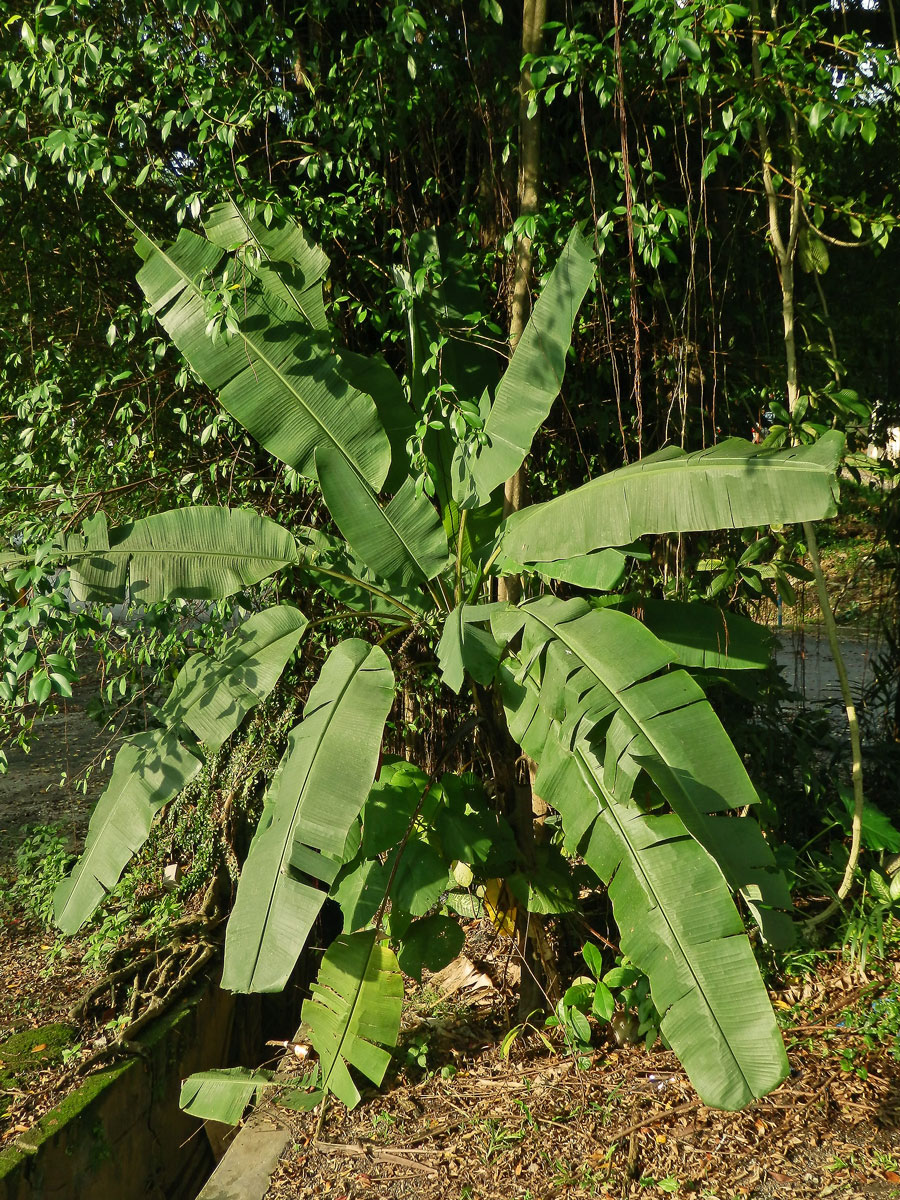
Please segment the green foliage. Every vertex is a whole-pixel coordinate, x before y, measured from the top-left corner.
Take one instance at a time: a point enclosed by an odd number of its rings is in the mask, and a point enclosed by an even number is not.
[[[390,1061],[390,1053],[383,1047],[395,1045],[398,1037],[403,995],[402,978],[393,952],[379,940],[376,929],[339,938],[325,954],[311,998],[303,1003],[302,1017],[310,1031],[311,1038],[319,1053],[322,1084],[352,1109],[358,1102],[360,1094],[348,1070],[350,1064],[377,1084],[381,1083]]]
[[[49,930],[54,926],[53,893],[73,864],[74,857],[69,836],[60,825],[38,825],[23,829],[13,860],[11,877],[0,883],[0,909],[9,912],[22,912],[38,921],[44,929]]]
[[[148,836],[153,818],[201,769],[199,754],[179,740],[188,731],[215,751],[236,728],[246,713],[273,689],[307,622],[295,608],[272,608],[254,616],[225,641],[219,662],[197,654],[176,678],[170,697],[158,714],[163,728],[131,737],[117,755],[111,780],[93,813],[84,852],[70,878],[60,884],[55,897],[55,917],[63,932],[73,933],[83,925],[104,895],[114,886],[124,866]],[[218,561],[212,571],[218,575]]]
[[[422,447],[432,463],[454,462],[459,488],[435,491],[438,512],[379,422],[379,408],[356,381],[387,378],[381,366],[342,377],[343,351],[332,334],[309,323],[291,297],[320,288],[321,261],[308,239],[284,222],[255,226],[239,314],[209,316],[203,281],[212,270],[236,279],[248,242],[233,243],[234,206],[216,211],[204,238],[183,231],[173,249],[139,238],[146,264],[138,276],[157,315],[207,382],[263,445],[318,485],[346,542],[306,531],[296,551],[289,529],[245,512],[191,507],[144,519],[121,536],[97,516],[59,545],[60,561],[73,563],[86,598],[120,595],[126,573],[137,594],[221,596],[287,564],[379,600],[355,611],[367,630],[388,623],[383,645],[400,629],[436,652],[452,689],[470,685],[477,715],[447,740],[439,761],[480,722],[491,746],[518,745],[538,763],[537,790],[561,815],[565,843],[529,849],[512,835],[515,772],[491,805],[476,777],[388,762],[374,783],[396,681],[384,648],[357,637],[333,644],[269,789],[227,928],[223,984],[238,991],[282,988],[329,889],[342,908],[345,932],[327,953],[303,1014],[320,1060],[322,1086],[352,1105],[360,1098],[349,1067],[380,1083],[399,1029],[402,963],[415,973],[444,964],[459,948],[460,934],[441,904],[457,881],[490,883],[504,876],[523,913],[563,912],[575,904],[570,855],[578,850],[613,901],[625,953],[647,977],[662,1029],[707,1103],[738,1108],[777,1085],[786,1069],[783,1047],[731,892],[740,892],[768,941],[785,937],[790,896],[754,821],[721,814],[758,801],[751,782],[700,686],[677,662],[743,668],[760,658],[759,639],[736,622],[736,653],[722,652],[723,620],[694,608],[682,632],[660,640],[613,595],[531,597],[534,577],[552,581],[554,556],[567,558],[569,576],[598,547],[629,544],[642,533],[810,519],[831,512],[840,436],[776,455],[733,440],[700,456],[663,453],[502,521],[490,497],[489,463],[513,446],[519,464],[558,387],[572,320],[591,275],[588,245],[575,234],[542,295],[573,294],[564,322],[539,302],[494,396],[465,396],[465,372],[455,379],[456,397],[484,407],[484,440],[474,456],[459,453],[459,429],[432,425]],[[58,893],[58,918],[72,929],[86,918],[162,809],[200,766],[196,740],[217,748],[273,686],[307,622],[295,609],[275,607],[257,614],[232,635],[219,657],[190,659],[155,718],[161,727],[130,739],[95,815],[83,858]],[[504,548],[523,566],[525,597],[519,604],[483,602]],[[535,384],[534,403],[517,412],[509,399],[524,366]],[[406,473],[392,499],[378,494],[385,479]],[[544,344],[551,368],[530,361]],[[575,575],[600,587],[604,576]]]
[[[202,1120],[212,1120],[234,1125],[238,1124],[247,1106],[259,1092],[272,1082],[272,1072],[251,1071],[241,1067],[196,1073],[183,1082],[179,1104],[185,1112]]]
[[[581,1054],[590,1047],[592,1032],[588,1017],[592,1017],[603,1026],[610,1026],[615,1041],[622,1045],[643,1039],[648,1050],[655,1043],[660,1031],[660,1017],[652,1001],[648,977],[620,956],[613,968],[604,972],[601,953],[591,942],[582,947],[582,954],[591,975],[576,978],[560,999],[553,1014],[546,1020],[546,1027],[559,1026],[565,1031],[567,1043],[574,1054]]]
[[[226,963],[222,986],[235,991],[274,991],[283,988],[327,894],[318,884],[331,885],[344,856],[345,846],[375,772],[383,728],[393,697],[393,677],[384,652],[357,639],[342,642],[332,651],[308,700],[304,720],[290,733],[287,749],[272,782],[261,821],[243,869],[226,939]]]

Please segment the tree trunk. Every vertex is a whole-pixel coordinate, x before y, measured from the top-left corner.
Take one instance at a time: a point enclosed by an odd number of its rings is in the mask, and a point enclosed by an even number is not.
[[[519,90],[519,140],[518,212],[519,218],[536,215],[539,203],[540,165],[540,108],[528,115],[528,93],[531,87],[531,72],[527,65],[520,73]],[[532,238],[521,231],[515,242],[515,261],[512,295],[509,308],[509,354],[514,352],[530,314],[530,285],[533,259]],[[524,0],[521,56],[539,54],[542,46],[542,28],[546,18],[547,0]],[[507,480],[504,486],[504,517],[522,508],[527,501],[526,471],[524,462],[517,472]],[[499,580],[498,597],[516,603],[521,593],[521,587],[518,577],[512,576]]]
[[[519,997],[519,1016],[525,1018],[536,1009],[543,1008],[558,990],[558,981],[540,916],[518,909],[516,921],[516,938],[521,957],[521,979]],[[519,74],[519,139],[518,218],[533,216],[538,212],[540,176],[540,108],[529,114],[530,69],[527,64]],[[523,230],[516,236],[513,287],[509,310],[509,350],[514,352],[530,315],[530,287],[533,261],[532,238]],[[534,819],[546,813],[546,807],[533,792],[534,767],[528,762],[528,780],[521,783],[514,779],[509,814],[522,858],[530,869],[535,862]],[[524,0],[521,57],[540,54],[542,45],[542,28],[546,18],[547,0]],[[504,483],[504,517],[528,504],[525,463]],[[507,576],[498,581],[498,598],[516,604],[521,597],[521,584],[518,576]]]

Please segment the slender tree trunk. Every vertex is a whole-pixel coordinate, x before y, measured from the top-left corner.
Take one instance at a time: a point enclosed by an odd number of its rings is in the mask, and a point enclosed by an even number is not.
[[[539,204],[541,127],[539,106],[530,116],[528,109],[528,94],[531,88],[531,72],[527,65],[520,73],[519,90],[519,139],[518,212],[519,218],[536,215]],[[513,354],[530,314],[530,288],[533,258],[532,238],[523,232],[516,238],[513,288],[509,311],[509,350]],[[521,57],[539,54],[542,46],[542,28],[546,18],[547,0],[524,0]],[[526,470],[524,462],[517,472],[507,480],[504,486],[504,517],[527,504]],[[514,602],[518,600],[521,590],[518,577],[512,576],[500,580],[498,597]]]
[[[558,991],[558,981],[541,918],[520,909],[517,913],[516,936],[521,962],[521,979],[519,997],[519,1015],[524,1018],[554,997],[547,994]],[[519,74],[519,164],[517,205],[519,218],[535,216],[539,206],[541,131],[539,107],[529,114],[530,69],[527,64]],[[532,238],[523,229],[515,239],[513,288],[509,309],[509,350],[514,352],[530,315],[533,255]],[[533,793],[534,764],[528,762],[528,783],[512,781],[512,795],[506,798],[520,853],[529,870],[535,867],[535,817],[545,815],[546,807]],[[522,57],[539,54],[542,46],[542,28],[546,18],[547,0],[523,0]],[[525,463],[505,482],[503,513],[505,517],[527,505],[527,482]],[[498,598],[517,603],[522,593],[519,576],[507,576],[498,581]]]

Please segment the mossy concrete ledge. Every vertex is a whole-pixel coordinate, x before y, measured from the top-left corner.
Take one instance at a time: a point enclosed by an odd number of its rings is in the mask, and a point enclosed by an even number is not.
[[[139,1039],[145,1053],[111,1065],[87,1078],[82,1086],[0,1152],[0,1200],[71,1200],[75,1197],[117,1200],[192,1200],[214,1166],[211,1149],[198,1121],[181,1112],[178,1105],[181,1078],[189,1073],[226,1064],[231,1050],[234,998],[214,986],[207,985],[157,1022]]]

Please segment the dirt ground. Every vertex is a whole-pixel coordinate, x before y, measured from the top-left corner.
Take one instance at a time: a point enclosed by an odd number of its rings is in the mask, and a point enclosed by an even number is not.
[[[506,1024],[503,989],[419,1011],[413,1001],[404,1042],[427,1065],[403,1068],[351,1113],[335,1101],[317,1132],[318,1115],[289,1113],[293,1141],[273,1180],[266,1200],[354,1200],[365,1197],[429,1200],[545,1200],[549,1198],[695,1196],[710,1200],[803,1200],[826,1197],[898,1199],[900,1191],[900,1043],[867,1034],[857,1016],[897,1001],[900,964],[886,963],[863,979],[836,965],[780,994],[774,1003],[784,1026],[792,1073],[774,1093],[738,1114],[716,1112],[701,1104],[672,1053],[603,1044],[581,1065],[558,1042],[551,1053],[535,1031],[516,1039],[507,1060],[499,1051]]]
[[[79,939],[60,939],[34,919],[0,905],[0,1044],[10,1037],[59,1023],[60,1044],[53,1042],[16,1067],[14,1087],[6,1079],[0,1083],[0,1146],[24,1132],[80,1082],[69,1068],[90,1053],[100,1032],[96,1021],[71,1023],[68,1011],[87,986],[92,975],[82,967],[83,945]],[[16,747],[8,747],[9,771],[0,777],[0,879],[9,873],[24,831],[37,825],[59,825],[69,836],[72,849],[81,844],[93,806],[109,776],[116,739],[86,716],[86,705],[97,692],[97,681],[91,677],[81,680],[58,714],[43,719],[28,755]],[[93,765],[85,794],[78,785],[85,770]],[[68,1065],[62,1061],[62,1049],[74,1054]],[[5,1066],[0,1060],[0,1079]]]
[[[41,719],[29,754],[15,746],[7,747],[9,771],[0,777],[0,860],[8,856],[21,834],[22,827],[59,823],[71,829],[73,839],[83,836],[94,803],[102,791],[111,770],[116,737],[87,716],[87,704],[97,693],[98,681],[92,671],[74,685],[72,698],[61,702],[60,713]],[[88,767],[93,767],[85,794],[78,785]]]

